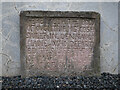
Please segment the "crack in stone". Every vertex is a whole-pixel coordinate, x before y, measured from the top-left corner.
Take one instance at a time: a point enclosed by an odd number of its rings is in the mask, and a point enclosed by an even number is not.
[[[117,68],[119,64],[117,65],[116,66],[113,70],[112,73],[115,72],[115,71]]]
[[[11,35],[11,30],[4,39],[5,39],[4,44],[4,48]]]
[[[0,53],[2,55],[6,56],[8,59],[6,63],[4,64],[6,67],[7,68],[6,70],[7,72],[9,68],[8,64],[11,60],[12,62],[12,60],[9,55],[8,55],[4,53]]]
[[[27,8],[27,5],[24,5],[19,8],[18,8],[14,5],[15,7],[12,9],[15,9],[16,11],[15,6],[17,8],[17,11],[18,9],[17,13],[20,14],[20,12],[22,9]],[[12,12],[5,13],[5,15],[0,16],[1,19],[1,17],[4,18],[11,15],[15,14],[13,10]],[[31,5],[35,5],[37,4],[33,4]],[[39,4],[38,5],[39,7]],[[19,12],[19,13],[18,13],[18,12]]]
[[[12,57],[4,53],[0,53],[0,54],[6,56],[9,60],[10,61],[14,61],[10,58]]]
[[[8,56],[10,55],[4,53],[0,53],[2,55],[6,56],[8,58],[5,64],[4,62],[4,66],[5,65],[7,69],[6,68],[7,73],[9,69],[13,69],[13,68],[10,68],[9,64],[13,62],[15,63],[17,63],[13,61],[11,57],[12,56]],[[15,67],[14,70],[16,68],[21,68],[19,67]]]
[[[106,20],[103,20],[104,24],[112,31],[113,31],[117,32],[118,31],[114,29],[109,26],[105,21]],[[102,17],[102,19],[103,19],[103,18]]]
[[[67,11],[68,10],[70,10],[72,3],[69,3]]]
[[[20,11],[18,10],[16,5],[14,1],[14,7],[18,14],[20,14]]]
[[[104,24],[111,30],[117,32],[117,30],[115,30],[108,25],[104,20],[103,18],[105,17],[102,17]],[[20,12],[16,6],[16,4],[14,2],[15,7],[14,7],[18,14],[20,13]],[[8,41],[11,35],[9,31],[9,35],[7,35],[5,40]],[[10,58],[10,56],[6,54],[2,53],[0,53],[1,54],[6,56]],[[66,10],[69,10],[72,4],[73,3],[70,3],[68,9]],[[113,73],[115,71],[118,65],[113,69]],[[104,51],[108,50],[106,49],[102,47],[101,47]],[[0,30],[0,34],[2,34],[2,30]],[[112,60],[110,61],[113,61],[113,57]],[[112,66],[110,65],[109,65],[107,66]],[[108,64],[107,61],[106,63]],[[23,7],[25,7],[24,5]],[[12,12],[11,14],[13,14]],[[2,36],[2,38],[3,38],[3,37]],[[104,58],[104,57],[103,56],[103,58]],[[106,59],[105,60],[106,62]],[[9,61],[8,62],[9,64]]]
[[[103,16],[101,16],[102,18],[100,19],[103,19],[104,24],[111,30],[117,32],[117,30],[115,30],[108,25],[105,21]],[[99,2],[99,12],[102,14],[101,2]]]

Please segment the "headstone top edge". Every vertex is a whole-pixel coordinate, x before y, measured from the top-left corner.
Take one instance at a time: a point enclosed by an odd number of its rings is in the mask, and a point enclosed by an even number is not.
[[[22,11],[20,12],[20,16],[31,17],[44,17],[57,18],[61,17],[66,18],[86,18],[97,19],[98,18],[99,19],[100,18],[100,14],[98,12],[88,11],[90,12],[82,11],[34,11],[30,10],[32,11]]]

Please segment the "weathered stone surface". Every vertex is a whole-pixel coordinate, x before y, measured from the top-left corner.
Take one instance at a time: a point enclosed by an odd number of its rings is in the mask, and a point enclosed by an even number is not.
[[[0,10],[2,10],[2,16],[0,19],[2,22],[2,37],[1,35],[2,43],[2,47],[0,46],[2,51],[1,55],[2,63],[2,75],[5,76],[13,76],[20,75],[21,71],[20,73],[20,43],[19,45],[20,39],[20,35],[19,13],[20,11],[33,10],[53,11],[92,11],[99,12],[101,15],[101,19],[100,24],[101,22],[100,39],[100,53],[101,51],[100,57],[100,61],[101,73],[104,72],[108,72],[113,74],[117,74],[119,69],[118,68],[118,55],[118,31],[118,2],[108,2],[110,3],[102,2],[75,2],[77,3],[69,2],[71,3],[65,2],[53,3],[39,2],[41,3],[35,2],[2,2],[1,8]],[[11,47],[13,48],[15,49],[11,49]]]
[[[94,74],[98,74],[99,70],[99,19],[99,14],[98,14],[94,12],[44,12],[40,11],[32,12],[27,11],[21,13],[21,58],[23,74],[26,76],[37,75],[44,75],[59,76],[82,75],[88,74],[89,75]]]

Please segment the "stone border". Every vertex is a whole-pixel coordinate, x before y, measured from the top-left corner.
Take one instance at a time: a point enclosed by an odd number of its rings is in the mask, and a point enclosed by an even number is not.
[[[93,69],[92,73],[91,71],[85,71],[85,75],[100,75],[100,14],[95,12],[78,12],[74,11],[76,12],[72,11],[21,11],[20,16],[20,52],[21,68],[21,76],[26,77],[27,77],[26,74],[27,76],[26,66],[26,62],[25,43],[26,39],[25,36],[26,32],[25,27],[27,23],[28,22],[26,22],[28,18],[35,18],[33,17],[41,18],[39,17],[46,18],[61,18],[59,17],[64,18],[82,18],[95,19],[95,25],[96,35],[96,39],[94,48],[93,53],[94,53],[93,55],[93,59],[91,64]]]

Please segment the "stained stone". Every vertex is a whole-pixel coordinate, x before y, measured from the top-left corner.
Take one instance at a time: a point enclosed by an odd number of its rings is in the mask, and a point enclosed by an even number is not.
[[[99,36],[99,28],[100,17],[98,13],[92,12],[58,12],[28,11],[23,11],[25,12],[21,12],[20,17],[21,31],[20,36],[21,34],[21,60],[22,76],[35,76],[39,75],[54,76],[67,76],[86,75],[90,75],[94,74],[95,75],[99,74],[99,41],[100,43]]]

